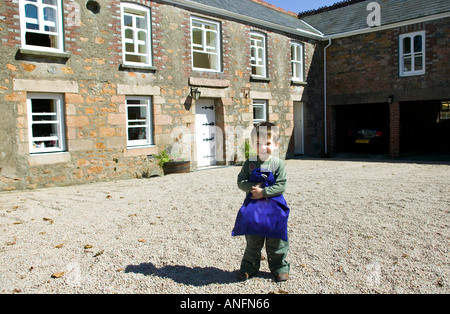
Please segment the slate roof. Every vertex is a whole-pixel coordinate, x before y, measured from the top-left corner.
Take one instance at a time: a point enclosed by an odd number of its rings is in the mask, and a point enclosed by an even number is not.
[[[265,26],[264,22],[268,22],[285,27],[291,28],[293,32],[298,29],[318,35],[322,35],[319,32],[297,18],[288,14],[280,12],[260,4],[254,2],[250,0],[190,0],[191,2],[195,2],[215,8],[221,9],[244,16],[257,19],[261,21],[260,25]]]
[[[338,2],[334,5],[307,12],[304,14],[300,13],[300,19],[288,14],[275,10],[251,0],[165,0],[167,2],[190,8],[197,4],[205,6],[202,10],[208,13],[214,12],[218,16],[228,17],[227,12],[233,13],[235,18],[241,21],[266,27],[270,27],[269,23],[282,26],[285,31],[298,35],[298,30],[304,31],[319,37],[366,29],[368,29],[367,16],[372,12],[367,10],[367,5],[371,2],[378,2],[381,7],[381,26],[383,26],[438,14],[443,13],[450,13],[450,0],[346,0]],[[245,20],[246,16],[254,20]],[[219,9],[219,13],[214,9]]]
[[[350,5],[338,7],[334,9],[330,8],[320,9],[316,11],[320,12],[309,16],[300,16],[303,20],[326,35],[336,34],[368,28],[367,21],[367,17],[370,13],[367,9],[367,5],[371,2],[378,2],[381,7],[381,26],[397,23],[441,13],[450,12],[450,0],[367,0],[365,1],[356,1]]]

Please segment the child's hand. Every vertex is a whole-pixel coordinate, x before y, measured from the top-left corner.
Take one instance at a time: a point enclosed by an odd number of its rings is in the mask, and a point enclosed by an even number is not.
[[[263,190],[262,188],[258,186],[254,186],[253,188],[252,186],[252,192],[251,190],[252,196],[251,200],[252,199],[256,200],[261,199],[264,197],[263,194]]]

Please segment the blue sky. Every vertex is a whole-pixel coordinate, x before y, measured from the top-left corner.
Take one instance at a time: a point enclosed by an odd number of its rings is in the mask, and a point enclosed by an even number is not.
[[[318,9],[319,7],[328,6],[340,1],[342,0],[263,0],[276,6],[284,9],[288,11],[292,11],[296,13],[307,11],[313,9]]]

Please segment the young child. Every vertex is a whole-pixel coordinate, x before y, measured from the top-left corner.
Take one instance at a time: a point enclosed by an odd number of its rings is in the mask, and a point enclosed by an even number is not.
[[[284,162],[273,154],[277,152],[279,145],[279,134],[278,129],[272,122],[262,122],[256,126],[252,133],[252,140],[256,148],[257,158],[253,157],[245,162],[238,177],[238,187],[248,194],[243,206],[239,212],[233,232],[233,236],[245,235],[247,244],[238,275],[238,280],[245,281],[259,272],[261,257],[261,251],[265,243],[270,271],[278,282],[287,281],[289,277],[290,264],[286,260],[289,248],[289,244],[287,236],[287,223],[289,211],[283,196],[286,188],[286,171]],[[263,227],[259,226],[265,223]]]

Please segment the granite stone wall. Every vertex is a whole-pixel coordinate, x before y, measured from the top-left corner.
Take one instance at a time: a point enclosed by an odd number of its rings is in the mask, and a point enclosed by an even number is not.
[[[195,134],[195,105],[189,106],[191,86],[202,91],[202,98],[215,100],[217,126],[224,132],[223,151],[222,165],[236,162],[235,149],[239,144],[232,130],[251,128],[253,124],[253,99],[263,99],[268,101],[268,119],[278,124],[281,130],[281,156],[290,156],[294,124],[293,101],[302,101],[306,105],[310,124],[306,129],[307,155],[321,155],[321,124],[313,122],[321,120],[321,83],[311,77],[320,72],[321,62],[315,59],[317,42],[264,28],[153,1],[127,1],[151,8],[153,63],[152,67],[131,67],[123,64],[120,0],[98,0],[101,10],[97,14],[87,10],[84,0],[63,0],[64,27],[64,51],[60,53],[35,51],[23,49],[21,39],[19,4],[17,0],[5,0],[0,5],[0,53],[2,61],[0,69],[0,191],[70,185],[91,182],[146,177],[162,174],[153,156],[163,149],[170,151],[174,144],[181,142],[186,131]],[[28,98],[29,93],[44,93],[64,95],[64,126],[66,151],[50,154],[30,154]],[[221,72],[193,71],[192,63],[190,19],[192,15],[220,23],[222,36]],[[127,147],[127,117],[125,100],[127,96],[151,96],[154,145],[138,148]],[[255,80],[251,78],[250,55],[250,32],[257,30],[267,35],[268,70],[268,80]],[[303,43],[305,48],[305,83],[294,85],[291,81],[290,46],[292,41]],[[196,168],[196,144],[194,140],[182,157],[191,160],[192,169]]]

